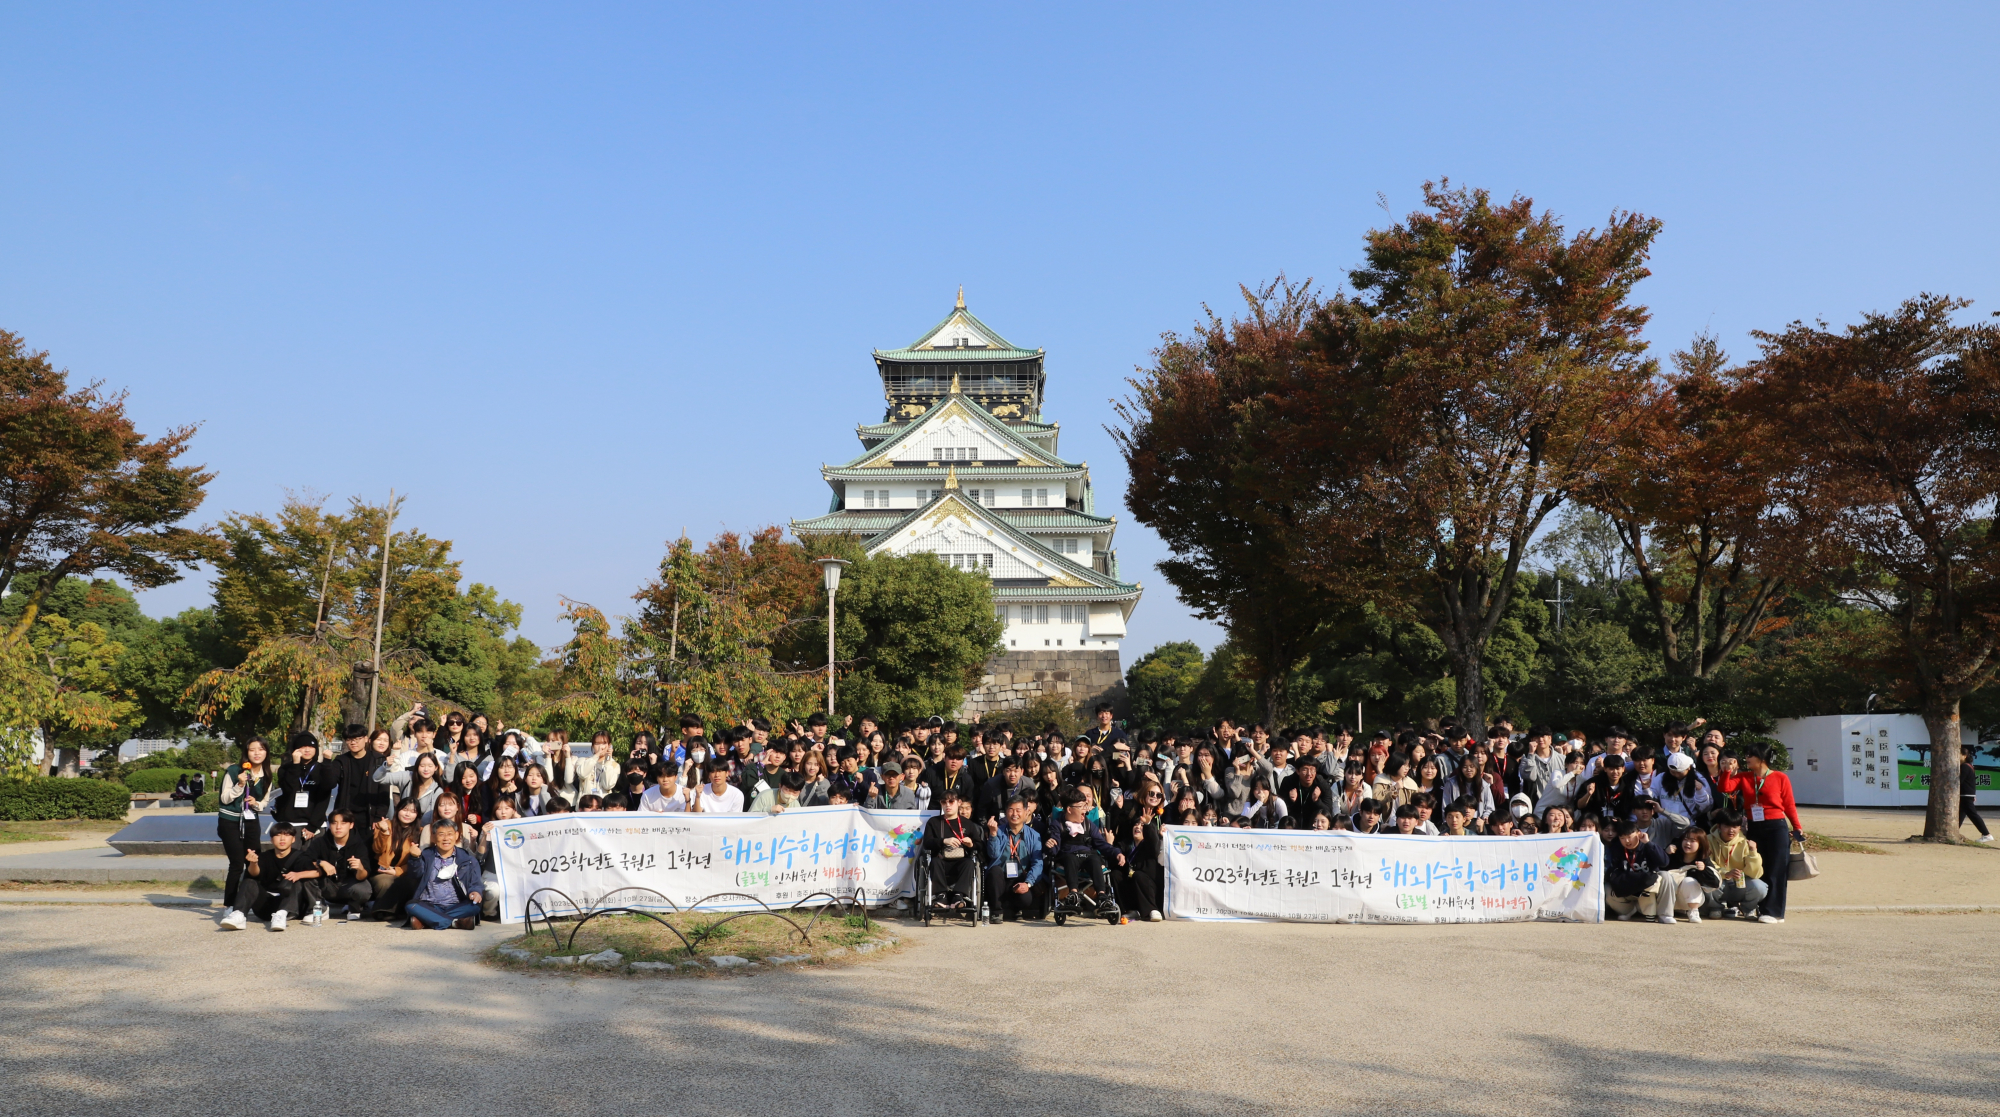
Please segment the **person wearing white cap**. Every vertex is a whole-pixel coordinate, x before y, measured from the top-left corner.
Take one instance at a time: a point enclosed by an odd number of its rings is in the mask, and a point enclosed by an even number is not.
[[[1650,792],[1665,812],[1683,817],[1698,823],[1715,803],[1715,794],[1706,777],[1696,769],[1693,758],[1685,752],[1675,752],[1668,757],[1665,772],[1653,776]]]

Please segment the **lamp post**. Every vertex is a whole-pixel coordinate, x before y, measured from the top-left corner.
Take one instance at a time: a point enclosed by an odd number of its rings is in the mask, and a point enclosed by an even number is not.
[[[826,713],[830,724],[834,716],[835,700],[835,611],[834,600],[844,567],[850,564],[849,560],[832,557],[823,557],[816,560],[822,569],[828,598],[828,648]]]

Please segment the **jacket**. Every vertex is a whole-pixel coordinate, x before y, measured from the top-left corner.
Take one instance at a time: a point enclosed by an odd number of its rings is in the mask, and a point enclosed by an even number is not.
[[[1010,860],[1018,866],[1020,873],[1014,883],[1026,883],[1033,886],[1041,880],[1044,870],[1043,837],[1031,826],[1025,824],[1018,835],[1010,834],[1003,823],[988,837],[986,843],[986,860],[989,865],[1000,866],[1002,873]]]
[[[365,751],[358,757],[344,752],[326,765],[334,770],[336,784],[330,807],[350,812],[350,817],[363,820],[372,813],[373,796],[378,792],[378,786],[371,778],[371,771],[380,761]]]
[[[454,847],[452,859],[457,866],[456,875],[449,881],[438,881],[437,874],[444,864],[444,856],[434,845],[424,850],[417,869],[415,890],[411,900],[422,902],[442,901],[441,889],[433,886],[449,884],[456,896],[450,903],[470,902],[470,893],[483,891],[482,873],[477,856],[464,845]]]
[[[1079,852],[1094,849],[1103,857],[1108,865],[1115,863],[1119,854],[1117,849],[1106,839],[1101,828],[1098,824],[1087,819],[1081,824],[1081,832],[1071,833],[1066,816],[1059,816],[1052,819],[1051,824],[1057,845],[1053,852],[1058,856],[1070,852]]]
[[[331,830],[323,831],[305,845],[308,859],[316,866],[323,861],[333,865],[332,879],[347,882],[368,880],[375,872],[375,857],[369,833],[358,828],[350,833],[344,849],[336,850]],[[359,858],[363,867],[358,874],[345,863],[349,857]]]
[[[376,768],[372,778],[377,782],[398,789],[399,800],[410,797],[409,790],[414,781],[414,769],[392,769],[392,762],[385,762]],[[420,814],[419,823],[426,825],[431,821],[434,805],[444,785],[434,780],[427,791],[416,797]]]
[[[1744,873],[1746,881],[1762,879],[1764,870],[1762,856],[1756,845],[1740,832],[1733,841],[1724,843],[1719,834],[1711,833],[1708,837],[1708,860],[1719,872],[1738,871]]]
[[[338,777],[338,768],[333,763],[318,761],[302,766],[288,761],[279,768],[276,780],[276,793],[273,815],[277,820],[317,830],[325,819]],[[301,793],[306,797],[304,806],[297,806]]]
[[[957,836],[959,829],[952,825],[952,821],[962,824],[964,836],[972,845],[965,850],[966,856],[978,857],[985,842],[985,829],[975,821],[963,819],[948,821],[940,814],[926,821],[922,838],[922,847],[933,856],[942,857],[945,853],[944,839],[948,836]]]
[[[565,791],[565,795],[573,809],[577,808],[585,794],[593,794],[603,797],[618,789],[622,768],[615,758],[599,760],[594,756],[575,760],[568,767],[569,782]]]
[[[239,766],[223,769],[218,793],[219,803],[218,812],[223,818],[242,821],[242,799],[247,789],[251,798],[263,804],[263,814],[269,814],[273,805],[269,801],[269,794],[274,778],[266,774],[248,782],[240,782],[246,770]]]
[[[1628,849],[1614,837],[1606,846],[1607,869],[1606,876],[1607,891],[1614,896],[1627,897],[1640,895],[1653,885],[1659,873],[1667,867],[1666,859],[1652,842],[1643,842],[1635,848]]]

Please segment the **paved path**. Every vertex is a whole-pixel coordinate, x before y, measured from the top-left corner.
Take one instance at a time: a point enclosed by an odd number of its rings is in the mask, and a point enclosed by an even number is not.
[[[370,925],[225,933],[195,910],[11,906],[1,910],[0,1113],[60,1115],[261,1112],[260,1099],[292,1097],[301,1111],[512,1114],[849,1115],[1342,1113],[1595,1115],[1613,1113],[1877,1115],[2000,1114],[1995,988],[2000,988],[2000,915],[1806,915],[1778,927],[1741,923],[1380,927],[1184,924],[903,929],[913,948],[885,960],[838,970],[675,981],[499,973],[472,958],[505,931],[417,933]]]

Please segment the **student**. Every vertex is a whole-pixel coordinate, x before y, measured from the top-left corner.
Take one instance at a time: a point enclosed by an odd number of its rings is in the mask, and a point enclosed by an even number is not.
[[[1789,778],[1772,767],[1769,746],[1751,746],[1744,760],[1748,771],[1725,774],[1722,791],[1740,796],[1747,805],[1750,818],[1747,835],[1756,845],[1762,859],[1767,892],[1761,904],[1758,922],[1770,924],[1783,923],[1789,871],[1790,842],[1804,840],[1803,824],[1798,815]]]
[[[1690,827],[1683,833],[1668,860],[1668,875],[1674,879],[1676,913],[1691,923],[1701,923],[1703,907],[1717,903],[1721,890],[1721,879],[1707,859],[1708,834],[1699,827]]]
[[[727,762],[719,759],[710,761],[705,765],[704,774],[708,782],[698,789],[694,802],[693,811],[703,813],[743,813],[745,809],[745,799],[741,789],[730,784],[729,780],[730,770]]]
[[[326,830],[307,844],[307,857],[318,870],[317,895],[329,906],[328,914],[337,920],[358,921],[373,898],[372,878],[374,874],[373,851],[365,833],[356,834],[357,817],[337,807],[329,816]]]
[[[955,894],[960,904],[969,904],[975,877],[979,871],[978,850],[985,837],[984,829],[966,817],[962,807],[968,806],[957,786],[947,786],[940,801],[940,813],[926,822],[921,841],[929,859],[929,869],[937,883],[939,895]]]
[[[598,732],[591,739],[591,757],[573,762],[570,767],[570,782],[566,790],[566,796],[573,803],[580,802],[585,795],[604,796],[618,789],[621,768],[613,753],[613,746],[608,733]]]
[[[658,813],[686,812],[693,809],[691,793],[679,786],[680,773],[677,766],[669,762],[661,762],[653,765],[648,773],[654,782],[642,795],[639,808],[641,812]]]
[[[311,732],[301,730],[289,739],[289,759],[279,768],[276,778],[277,795],[273,814],[277,820],[292,823],[301,837],[310,838],[322,824],[338,777],[333,768],[321,762],[318,753],[318,741]]]
[[[426,751],[417,753],[413,766],[408,769],[401,769],[388,762],[377,767],[372,778],[378,783],[396,789],[399,801],[416,802],[421,822],[428,823],[432,815],[435,802],[444,789],[441,780],[441,768],[435,752]]]
[[[1955,828],[1961,828],[1968,819],[1972,821],[1981,836],[1976,840],[1985,844],[1995,840],[1976,806],[1977,776],[1969,752],[1963,754],[1960,769],[1960,787],[1958,816]]]
[[[1666,761],[1666,772],[1654,777],[1650,795],[1659,801],[1661,811],[1681,817],[1697,825],[1708,819],[1709,812],[1715,803],[1714,791],[1705,775],[1697,771],[1695,759],[1689,753],[1676,751],[1669,755]]]
[[[416,888],[407,906],[408,926],[411,930],[456,928],[466,930],[476,929],[479,919],[483,882],[478,860],[472,852],[459,846],[460,831],[457,823],[440,819],[433,826],[433,846],[424,851],[415,869]]]
[[[375,870],[370,883],[374,900],[368,917],[387,919],[397,917],[415,887],[414,862],[421,857],[423,824],[416,800],[406,799],[397,805],[390,817],[376,822],[371,832],[371,849]]]
[[[346,725],[343,734],[344,752],[330,759],[326,766],[335,785],[330,807],[348,812],[348,817],[358,823],[365,831],[371,820],[369,816],[370,803],[380,788],[370,777],[372,771],[381,761],[371,756],[369,744],[371,736],[366,726],[357,723]]]
[[[1619,919],[1628,921],[1642,914],[1654,915],[1662,925],[1677,922],[1673,913],[1674,894],[1665,887],[1666,858],[1647,838],[1644,830],[1631,819],[1618,820],[1613,829],[1615,839],[1606,848],[1605,904]]]
[[[1082,789],[1072,787],[1063,795],[1063,815],[1053,826],[1054,858],[1062,867],[1068,886],[1079,891],[1095,882],[1098,889],[1097,916],[1107,917],[1118,913],[1117,899],[1109,875],[1109,864],[1124,865],[1124,856],[1106,840],[1101,829],[1088,818],[1089,801]]]
[[[240,883],[245,874],[246,851],[260,848],[262,839],[259,815],[267,812],[274,772],[269,757],[267,743],[260,737],[251,737],[243,746],[244,758],[237,767],[224,769],[219,791],[218,834],[229,862],[225,888],[225,907],[234,908]]]
[[[271,932],[285,931],[289,916],[307,914],[317,890],[309,890],[307,883],[320,875],[297,840],[297,830],[292,823],[280,821],[272,826],[270,837],[273,849],[265,852],[246,851],[246,879],[240,888],[237,902],[221,919],[223,929],[245,930],[248,915],[266,921]]]
[[[1733,810],[1720,809],[1712,817],[1716,829],[1709,835],[1707,860],[1720,879],[1719,894],[1714,898],[1724,914],[1742,919],[1752,919],[1767,890],[1763,877],[1763,861],[1757,847],[1743,835],[1742,815]]]

